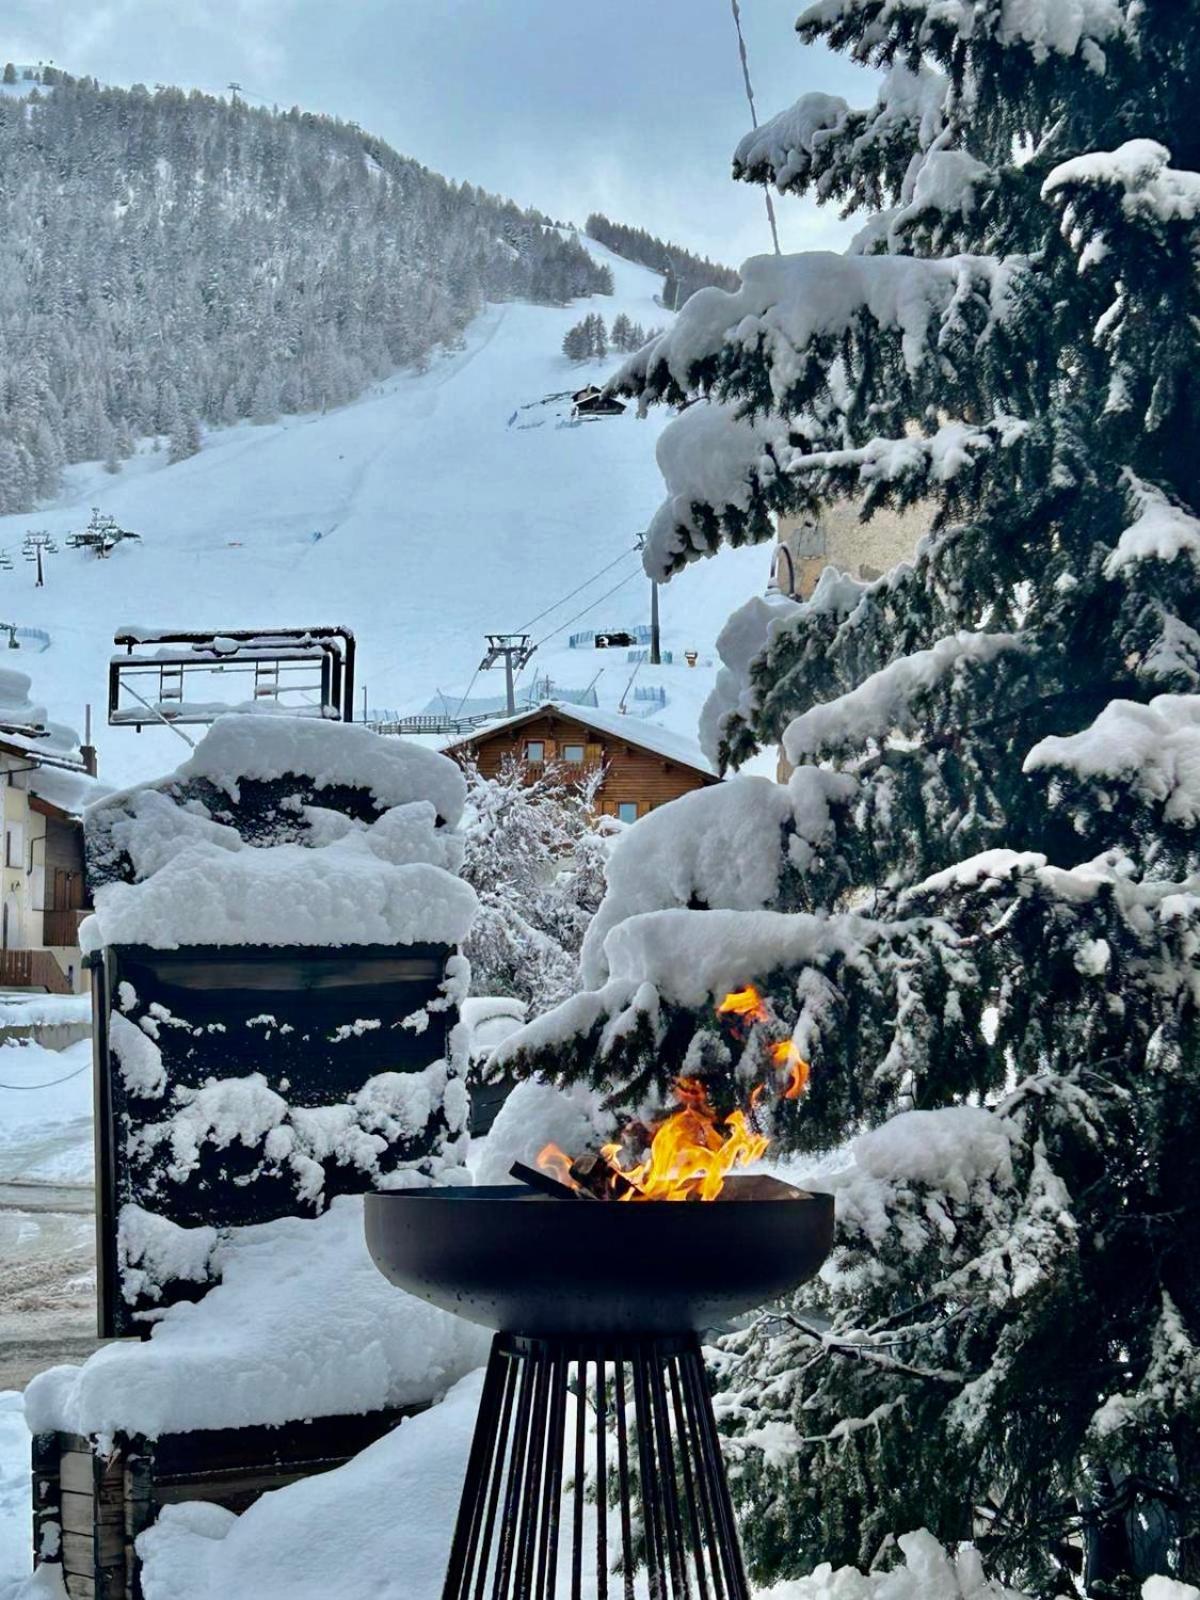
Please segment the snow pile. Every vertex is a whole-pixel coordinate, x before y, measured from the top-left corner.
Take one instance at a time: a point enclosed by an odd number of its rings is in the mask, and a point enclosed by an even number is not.
[[[81,760],[78,734],[69,727],[49,722],[46,706],[32,703],[30,698],[31,678],[23,672],[0,668],[0,724],[6,741],[17,743],[26,748],[77,761]]]
[[[903,1564],[886,1571],[865,1573],[848,1567],[836,1570],[824,1563],[805,1578],[786,1582],[761,1592],[757,1600],[1023,1600],[1020,1595],[986,1579],[978,1551],[966,1544],[952,1557],[926,1529],[900,1534],[895,1541],[903,1557]]]
[[[460,819],[466,786],[455,763],[434,752],[373,734],[362,726],[269,717],[220,718],[182,768],[164,782],[123,792],[91,809],[88,818],[89,863],[95,880],[95,915],[83,925],[85,948],[128,943],[169,949],[183,944],[248,945],[459,944],[477,910],[474,892],[455,876],[461,861],[461,841],[452,830]],[[277,787],[272,818],[250,826],[237,810],[251,785]],[[370,800],[371,817],[315,802],[327,790],[333,803],[348,792]]]
[[[571,1155],[595,1148],[603,1141],[613,1137],[614,1121],[600,1110],[601,1095],[578,1083],[563,1091],[534,1077],[515,1086],[470,1164],[476,1184],[491,1185],[511,1183],[510,1170],[515,1161],[534,1166],[538,1153],[550,1141]]]
[[[175,775],[179,781],[206,777],[236,800],[244,780],[268,781],[303,774],[319,789],[347,786],[368,791],[381,811],[406,805],[417,800],[432,801],[442,822],[452,828],[459,822],[465,799],[465,782],[455,764],[420,746],[396,738],[381,738],[361,724],[323,723],[285,717],[250,718],[231,716],[219,719]]]
[[[99,1349],[81,1366],[57,1366],[34,1379],[27,1390],[26,1411],[32,1430],[61,1429],[104,1439],[119,1431],[148,1434],[288,1422],[309,1417],[357,1413],[429,1400],[485,1359],[487,1333],[394,1289],[373,1265],[365,1246],[361,1198],[340,1197],[317,1219],[289,1217],[239,1230],[212,1243],[209,1230],[197,1230],[202,1238],[180,1240],[190,1230],[138,1227],[147,1268],[179,1274],[181,1264],[195,1268],[208,1248],[221,1279],[199,1302],[178,1302],[161,1313],[147,1342],[120,1340]]]
[[[216,1600],[253,1595],[259,1600],[439,1600],[481,1384],[477,1376],[460,1382],[435,1409],[406,1421],[342,1467],[298,1482],[259,1500],[240,1517],[208,1504],[191,1503],[165,1508],[156,1524],[138,1540],[145,1600]]]
[[[2,1391],[0,1395],[0,1595],[4,1595],[7,1578],[28,1572],[31,1562],[30,1547],[32,1520],[30,1501],[30,1440],[24,1417],[21,1395],[14,1391]]]
[[[757,911],[777,896],[781,871],[789,858],[799,865],[829,832],[829,802],[848,793],[854,780],[812,768],[802,769],[786,787],[764,777],[742,777],[716,788],[693,792],[646,816],[614,845],[606,870],[607,892],[585,938],[580,964],[584,982],[594,987],[604,982],[611,971],[607,943],[617,925],[640,913],[690,907],[742,911]]]
[[[506,1037],[517,1030],[525,1020],[528,1008],[524,1001],[506,996],[474,996],[463,1000],[460,1009],[460,1021],[467,1034],[467,1056],[471,1062],[486,1060],[491,1051]]]
[[[1031,749],[1024,762],[1025,772],[1054,768],[1084,782],[1108,779],[1128,785],[1144,802],[1161,809],[1165,821],[1192,828],[1200,819],[1200,695],[1161,695],[1146,704],[1124,700],[1112,700],[1088,727],[1073,735],[1046,737]]]

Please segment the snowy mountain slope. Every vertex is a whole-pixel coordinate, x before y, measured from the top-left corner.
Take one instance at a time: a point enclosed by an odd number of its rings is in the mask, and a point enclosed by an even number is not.
[[[340,411],[257,427],[247,423],[208,434],[201,454],[175,465],[146,449],[113,477],[94,464],[69,469],[67,494],[46,510],[0,518],[0,544],[16,558],[14,571],[0,573],[3,621],[48,631],[52,644],[9,658],[33,676],[36,696],[56,719],[80,726],[85,702],[93,705],[103,778],[124,783],[174,766],[183,752],[176,734],[104,727],[107,663],[117,625],[227,628],[338,623],[354,628],[360,647],[358,680],[371,706],[417,711],[440,689],[457,705],[482,654],[484,631],[517,630],[617,557],[610,572],[533,625],[535,640],[565,624],[618,583],[623,588],[547,642],[531,664],[561,687],[584,687],[597,672],[600,704],[616,708],[632,671],[624,651],[569,650],[567,632],[648,621],[649,585],[631,548],[662,496],[653,447],[666,419],[625,416],[565,426],[566,406],[536,402],[608,372],[608,365],[574,366],[559,353],[563,334],[583,311],[512,303],[489,307],[469,330],[462,351],[440,358],[425,374],[402,374]],[[694,738],[697,713],[713,678],[713,643],[729,611],[767,581],[768,552],[750,549],[697,565],[662,591],[663,642],[681,664],[637,671],[637,685],[662,685],[669,699],[660,720]],[[19,548],[28,527],[44,527],[60,537],[85,525],[94,504],[144,536],[118,547],[106,562],[67,548],[48,558],[46,586],[38,591]],[[585,241],[613,269],[615,294],[585,302],[610,321],[621,309],[648,327],[668,320],[654,300],[659,277]],[[502,691],[502,672],[479,675],[472,696]],[[684,649],[698,650],[702,664],[691,670],[681,663]]]

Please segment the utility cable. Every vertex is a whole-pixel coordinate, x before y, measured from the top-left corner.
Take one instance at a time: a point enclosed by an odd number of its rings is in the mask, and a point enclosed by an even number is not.
[[[730,0],[737,34],[740,58],[745,89],[751,115],[752,127],[757,130],[758,122],[745,42],[742,28],[740,8],[737,0]],[[775,214],[769,186],[764,184],[764,193],[766,208],[774,245],[774,250],[777,255],[781,254]]]

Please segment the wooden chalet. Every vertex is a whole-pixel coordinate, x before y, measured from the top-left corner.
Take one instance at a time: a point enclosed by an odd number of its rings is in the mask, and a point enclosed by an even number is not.
[[[572,395],[572,417],[606,416],[623,414],[626,405],[614,396],[594,385],[589,384]]]
[[[605,775],[596,795],[596,812],[631,823],[663,803],[721,780],[698,747],[682,736],[633,716],[550,700],[516,716],[488,724],[445,747],[445,753],[461,762],[472,756],[485,776],[495,777],[507,756],[524,766],[532,778],[554,764],[567,776],[603,767]]]

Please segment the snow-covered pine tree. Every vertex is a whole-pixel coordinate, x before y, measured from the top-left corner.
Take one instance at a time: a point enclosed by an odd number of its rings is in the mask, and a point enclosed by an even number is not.
[[[654,1106],[680,1069],[705,1073],[728,1100],[764,1071],[766,1042],[787,1031],[812,1067],[807,1096],[774,1116],[779,1143],[817,1151],[855,1142],[822,1296],[732,1341],[721,1376],[748,1552],[760,1576],[877,1557],[888,1535],[925,1525],[949,1542],[975,1537],[991,1570],[1036,1592],[1129,1593],[1148,1570],[1200,1580],[1200,1037],[1197,1028],[1200,902],[1200,488],[1197,482],[1200,8],[1195,0],[819,0],[798,29],[883,71],[877,102],[864,112],[815,93],[745,138],[736,174],[867,213],[852,252],[751,259],[736,293],[702,289],[665,334],[626,364],[623,386],[646,401],[691,402],[659,444],[670,495],[649,532],[646,567],[658,579],[721,546],[772,537],[772,516],[859,494],[864,510],[927,503],[930,529],[912,563],[869,585],[827,571],[810,601],[755,600],[732,619],[720,643],[726,668],[704,722],[711,750],[732,766],[779,739],[796,770],[787,788],[748,780],[673,803],[637,825],[619,847],[583,959],[595,996],[536,1022],[503,1053],[549,1073],[591,1077],[629,1107]],[[767,997],[769,1019],[740,1034],[712,1013],[719,994],[751,980]]]
[[[461,875],[477,892],[481,907],[462,950],[471,963],[473,993],[524,999],[535,1012],[557,1003],[578,988],[578,952],[604,890],[604,865],[612,835],[596,825],[592,804],[602,773],[595,771],[574,782],[568,769],[552,765],[533,777],[523,763],[507,759],[493,779],[483,775],[473,763],[466,766],[467,802],[463,826],[466,845]]]
[[[590,331],[588,325],[589,319],[584,319],[569,328],[563,338],[562,347],[563,354],[573,361],[579,361],[587,359],[590,353]]]
[[[626,353],[638,347],[632,343],[633,326],[630,319],[626,313],[621,312],[614,319],[611,326],[610,337],[611,346],[614,351]]]

